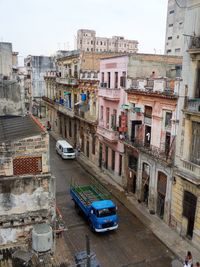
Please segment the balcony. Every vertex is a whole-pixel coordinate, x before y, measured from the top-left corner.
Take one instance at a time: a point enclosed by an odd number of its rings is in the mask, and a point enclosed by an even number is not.
[[[198,36],[192,36],[191,38],[190,36],[190,40],[189,49],[188,51],[193,59],[194,58],[199,54],[200,54],[200,37]]]
[[[172,164],[173,160],[174,153],[172,151],[168,152],[167,152],[163,149],[159,147],[154,146],[150,144],[145,143],[143,140],[139,139],[130,140],[130,138],[126,137],[125,140],[125,144],[133,147],[136,148],[142,152],[143,152],[149,155],[158,160],[160,160],[170,165]]]
[[[197,113],[199,113],[200,115],[200,98],[193,98],[195,99],[190,99],[187,101],[187,105],[186,112]]]
[[[58,111],[61,113],[63,113],[63,114],[73,118],[74,116],[74,111],[73,109],[66,106],[62,104],[57,103],[56,102],[55,107],[57,110]]]
[[[195,182],[200,184],[200,165],[195,164],[190,161],[184,159],[180,159],[178,165],[178,172],[181,172],[182,175],[185,176],[186,179],[191,181],[195,183]]]
[[[77,79],[73,78],[66,78],[58,77],[57,79],[56,77],[56,82],[60,84],[67,85],[75,86],[78,85]]]
[[[56,104],[55,103],[55,101],[45,96],[44,97],[43,95],[42,100],[52,105]]]
[[[75,116],[82,120],[93,124],[97,124],[97,119],[95,114],[93,115],[89,112],[91,111],[85,111],[87,112],[82,111],[78,108],[75,108],[74,113]]]
[[[119,133],[116,131],[112,131],[114,130],[107,129],[102,126],[98,126],[97,129],[97,134],[101,135],[103,137],[107,140],[112,143],[114,143],[118,142],[119,138]]]
[[[114,101],[119,101],[120,99],[120,89],[103,88],[99,88],[98,95],[99,96],[100,96],[107,100]]]

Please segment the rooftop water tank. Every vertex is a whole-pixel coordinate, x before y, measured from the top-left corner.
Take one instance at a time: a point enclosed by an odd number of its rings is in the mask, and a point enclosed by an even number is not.
[[[53,235],[51,226],[47,224],[38,224],[33,227],[32,234],[32,247],[34,251],[39,252],[46,252],[51,250],[52,249],[53,241]]]

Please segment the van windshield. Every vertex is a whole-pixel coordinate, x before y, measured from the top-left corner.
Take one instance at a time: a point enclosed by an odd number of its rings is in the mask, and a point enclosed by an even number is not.
[[[116,214],[116,208],[114,207],[110,208],[107,208],[99,210],[96,210],[96,213],[97,217],[104,217],[114,215]]]
[[[65,153],[74,153],[74,149],[72,148],[64,148],[63,151]]]

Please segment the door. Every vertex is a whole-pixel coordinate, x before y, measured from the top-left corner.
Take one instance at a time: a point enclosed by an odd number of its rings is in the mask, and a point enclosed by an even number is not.
[[[86,150],[86,154],[89,159],[89,141],[87,141]]]
[[[107,170],[108,166],[108,146],[106,146],[106,152],[105,150],[106,155],[105,162],[105,167]]]
[[[157,189],[157,211],[156,211],[158,216],[162,219],[164,218],[165,206],[166,186],[167,188],[167,177],[164,173],[160,172],[158,172],[158,176]]]
[[[149,147],[151,142],[151,127],[146,125],[145,128],[145,146]]]
[[[112,169],[114,172],[115,168],[115,152],[116,151],[112,150]]]
[[[196,207],[197,201],[197,197],[191,193],[187,191],[184,192],[183,209],[183,216],[187,218],[188,220],[187,233],[187,237],[192,239],[193,235],[194,224],[195,220]]]
[[[102,168],[102,145],[100,142],[99,147],[99,167]]]

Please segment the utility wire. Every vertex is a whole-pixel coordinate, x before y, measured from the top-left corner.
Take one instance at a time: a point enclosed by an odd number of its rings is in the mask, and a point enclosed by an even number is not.
[[[185,6],[181,6],[178,1],[179,0],[175,0],[176,5],[180,8],[184,8],[183,9],[187,7]]]

